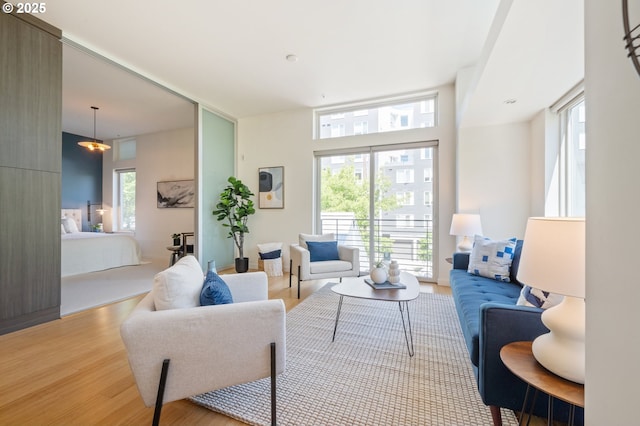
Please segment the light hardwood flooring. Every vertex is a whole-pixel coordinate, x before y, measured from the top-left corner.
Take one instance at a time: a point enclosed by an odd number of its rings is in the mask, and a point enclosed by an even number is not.
[[[0,337],[0,425],[150,425],[153,415],[153,408],[146,408],[140,398],[128,365],[125,350],[119,335],[119,325],[142,297],[138,297],[71,315],[58,320],[5,335]],[[168,403],[162,408],[161,425],[242,425],[242,423],[184,400]],[[296,284],[289,288],[288,274],[283,277],[271,277],[269,281],[269,298],[283,298],[288,311],[298,304]],[[324,285],[328,280],[303,282],[301,300]],[[422,283],[420,291],[450,294],[450,288]]]

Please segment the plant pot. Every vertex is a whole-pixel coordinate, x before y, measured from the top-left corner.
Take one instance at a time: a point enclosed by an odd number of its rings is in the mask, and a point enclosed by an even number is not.
[[[381,284],[385,282],[387,279],[387,273],[385,269],[383,268],[376,268],[378,267],[371,269],[370,275],[371,279],[377,284]]]
[[[237,273],[243,273],[248,271],[249,267],[249,258],[245,257],[243,258],[236,258],[235,261],[235,269]]]
[[[179,246],[181,245],[181,241],[180,238],[174,238],[173,241],[173,246]]]

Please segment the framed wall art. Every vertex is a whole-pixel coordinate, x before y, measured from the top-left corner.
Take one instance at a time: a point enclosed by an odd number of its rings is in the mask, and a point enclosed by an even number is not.
[[[157,182],[157,208],[191,208],[195,207],[195,187],[194,180],[179,180],[175,181],[169,181]]]
[[[271,167],[259,168],[259,208],[266,209],[279,209],[284,208],[284,166],[279,166],[277,167]]]

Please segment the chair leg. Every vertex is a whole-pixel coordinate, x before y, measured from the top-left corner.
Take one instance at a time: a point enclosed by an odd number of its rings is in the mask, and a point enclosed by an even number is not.
[[[170,359],[164,359],[162,366],[161,374],[158,387],[158,390],[152,424],[154,426],[158,426],[159,424],[160,416],[163,403],[163,399],[168,370]]]
[[[276,426],[277,422],[276,409],[276,400],[277,402],[276,393],[276,346],[275,342],[270,343],[271,363],[271,425]]]
[[[290,269],[289,283],[289,287],[293,286],[292,285],[292,279],[293,267],[293,263],[291,259],[290,260],[290,266],[289,271]]]
[[[300,277],[301,269],[301,265],[298,265],[298,273],[297,277],[298,281],[298,295],[297,293],[298,299],[300,299],[300,293],[301,281]]]

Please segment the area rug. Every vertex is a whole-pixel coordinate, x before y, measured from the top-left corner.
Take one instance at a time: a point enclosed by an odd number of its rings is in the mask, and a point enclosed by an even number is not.
[[[415,357],[409,357],[397,303],[344,298],[335,341],[331,342],[339,296],[332,292],[328,284],[309,297],[287,314],[287,370],[277,380],[277,420],[279,425],[492,425],[490,410],[481,402],[451,296],[423,293],[409,304],[415,347]],[[270,425],[270,379],[231,387],[190,398],[196,403],[251,425]],[[516,425],[517,421],[511,411],[503,410],[504,425]]]

